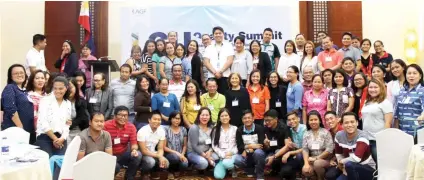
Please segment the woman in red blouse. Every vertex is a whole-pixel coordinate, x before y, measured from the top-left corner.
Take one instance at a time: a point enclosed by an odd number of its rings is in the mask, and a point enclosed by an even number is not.
[[[28,93],[28,98],[32,101],[34,109],[34,127],[36,128],[38,117],[38,112],[40,100],[46,95],[45,90],[45,83],[46,81],[44,72],[40,70],[38,70],[31,74],[28,80],[28,85],[27,83],[26,89]]]
[[[261,80],[261,74],[259,69],[256,69],[251,72],[249,80],[250,86],[249,84],[248,89],[252,111],[254,114],[255,123],[258,124],[263,125],[263,123],[264,113],[269,110],[270,106],[269,104],[270,98],[270,93],[268,87],[263,84]]]
[[[308,113],[313,110],[317,110],[319,113],[323,122],[325,128],[328,128],[324,118],[324,114],[326,113],[327,107],[327,100],[328,92],[329,91],[324,88],[323,78],[319,74],[312,76],[312,89],[304,93],[302,102],[303,110],[302,109],[303,113],[302,117],[303,119],[303,124],[306,124],[307,116]]]

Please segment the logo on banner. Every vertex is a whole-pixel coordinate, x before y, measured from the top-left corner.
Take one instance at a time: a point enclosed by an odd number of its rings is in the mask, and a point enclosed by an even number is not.
[[[146,13],[147,11],[147,9],[145,8],[138,8],[136,9],[132,9],[132,14],[135,15],[142,15]]]

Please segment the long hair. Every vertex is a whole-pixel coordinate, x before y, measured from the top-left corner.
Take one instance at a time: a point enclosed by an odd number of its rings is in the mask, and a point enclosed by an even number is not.
[[[133,45],[131,49],[131,55],[130,56],[132,59],[135,51],[139,51],[140,53],[140,57],[142,55],[142,51],[140,46],[138,45]]]
[[[293,53],[296,54],[297,54],[297,50],[296,47],[295,42],[291,40],[287,40],[284,45],[284,52],[287,53],[287,52],[286,48],[287,44],[291,44],[293,48]]]
[[[101,72],[96,72],[98,73],[95,73],[93,77],[97,75],[100,75],[105,82],[103,86],[101,88],[102,92],[103,91],[107,90],[109,86],[108,83],[108,79],[107,81],[106,76],[105,74]],[[95,90],[95,86],[93,84],[92,89],[93,90]],[[94,79],[93,80],[94,82]]]
[[[355,93],[358,92],[359,89],[361,89],[361,90],[365,88],[366,86],[367,88],[368,82],[369,84],[367,77],[364,73],[360,72],[356,73],[355,74],[353,77],[354,78],[358,75],[360,75],[364,80],[364,85],[360,87],[356,87],[354,83],[353,83],[351,87]]]
[[[276,74],[277,76],[278,81],[277,82],[277,86],[281,85],[283,84],[283,80],[282,82],[280,75],[279,76],[278,72],[274,71],[271,71],[267,76],[267,86],[269,87],[271,86],[270,77],[272,74]]]
[[[8,70],[7,79],[7,84],[10,84],[15,83],[12,78],[12,72],[13,68],[17,67],[21,67],[23,69],[25,76],[24,74],[25,78],[25,79],[22,85],[22,86],[26,86],[25,85],[27,81],[28,77],[26,73],[25,67],[23,65],[19,64],[14,64],[10,66]]]
[[[309,124],[310,117],[314,115],[318,117],[319,121],[319,125],[321,128],[325,128],[324,127],[321,116],[319,112],[315,110],[310,111],[307,115],[307,122],[306,124],[307,130],[311,130],[311,128]]]
[[[164,40],[163,39],[159,39],[156,41],[155,52],[159,57],[165,56],[163,55],[166,55],[166,44]],[[157,46],[160,41],[162,43],[164,47],[162,51],[159,51],[158,47],[157,49]]]
[[[369,83],[368,86],[368,90],[371,83],[374,83],[378,85],[380,89],[380,92],[378,96],[376,97],[371,97],[370,93],[369,95],[369,90],[366,96],[366,100],[367,104],[373,102],[381,103],[382,102],[386,99],[387,94],[385,84],[379,80],[374,78],[372,78]]]
[[[421,77],[418,83],[422,86],[424,86],[424,82],[423,77],[424,79],[423,75],[423,71],[419,65],[415,64],[411,64],[407,66],[407,69],[406,67],[404,74],[405,72],[405,80],[406,78],[407,71],[409,68],[413,68],[417,70],[421,76]],[[405,86],[406,84],[409,88],[410,85],[408,81],[406,79],[405,82]]]
[[[199,105],[201,104],[200,97],[200,88],[198,83],[194,80],[190,79],[191,80],[187,81],[185,89],[182,97],[184,97],[184,99],[187,103],[189,100],[189,94],[187,88],[189,84],[193,84],[195,86],[196,90],[195,94],[197,103]]]
[[[290,66],[289,65],[288,69],[292,69],[296,74],[297,72],[297,78],[296,78],[299,82],[300,80],[300,72],[298,67],[294,65]]]
[[[347,87],[348,85],[348,77],[344,70],[340,69],[336,69],[333,74],[332,80],[332,84],[333,88],[337,88],[337,83],[336,85],[335,78],[336,74],[340,74],[342,75],[344,79],[342,85],[344,86],[342,87]]]
[[[384,81],[387,72],[386,71],[385,67],[379,64],[375,64],[377,65],[373,65],[371,72],[376,68],[379,68],[383,73],[383,79]]]
[[[221,129],[222,124],[220,120],[220,117],[222,113],[227,112],[229,116],[230,115],[230,111],[228,109],[224,108],[220,109],[220,110],[218,114],[218,118],[216,126],[212,129],[212,131],[211,135],[212,135],[214,140],[213,144],[216,146],[220,145],[219,144],[220,135]]]
[[[257,40],[252,40],[249,46],[249,51],[252,55],[253,57],[254,53],[252,51],[252,47],[253,43],[257,43],[259,46],[259,55],[260,55],[262,51],[261,47],[261,43]]]
[[[262,78],[261,73],[259,69],[256,69],[252,71],[249,76],[249,81],[250,85],[253,85],[252,76],[254,75],[252,74],[259,73],[259,79],[260,77],[259,84],[262,89],[264,85],[264,82]]]
[[[84,96],[85,96],[87,86],[86,88],[86,82],[87,82],[85,73],[79,70],[75,72],[73,76],[75,78],[79,76],[83,77],[84,82],[82,86],[81,85],[81,90]]]
[[[407,65],[406,64],[402,59],[397,59],[393,60],[390,64],[391,68],[393,64],[393,63],[397,63],[398,64],[403,68],[403,72],[400,73],[403,75],[404,75],[404,73],[406,70]],[[397,80],[398,78],[394,76],[392,72],[390,70],[390,72],[392,79],[393,80]]]
[[[310,44],[312,47],[312,57],[314,56],[316,52],[315,51],[315,46],[313,42],[311,41],[306,41],[305,46],[304,44],[303,54],[300,65],[300,71],[302,71],[302,65],[303,67],[304,60],[307,56],[306,47],[307,44]]]
[[[156,46],[156,42],[152,40],[146,40],[146,41],[144,45],[143,50],[141,52],[142,55],[147,53],[147,48],[149,43],[153,43],[155,48],[157,47]],[[157,50],[155,49],[155,51],[153,53]]]
[[[190,40],[190,41],[187,45],[185,49],[187,53],[186,54],[187,57],[189,53],[188,50],[189,46],[193,41],[195,43],[196,49],[196,50],[193,56],[196,55],[198,56],[199,54],[199,46],[197,41],[195,40]]]
[[[35,72],[30,75],[28,79],[28,83],[26,87],[26,91],[35,91],[34,82],[36,75],[40,73],[43,74],[43,75],[45,79],[45,75],[43,71],[41,70],[36,70]],[[42,88],[42,91],[45,92],[45,84],[47,83],[45,83]]]
[[[53,83],[54,86],[54,83],[59,82],[59,83],[63,83],[64,85],[67,89],[67,90],[64,95],[63,98],[64,100],[68,100],[69,98],[70,91],[69,86],[69,81],[65,78],[67,77],[62,76],[58,76],[54,78]]]
[[[210,116],[209,122],[208,120],[207,126],[210,127],[212,126],[212,117],[211,110],[207,107],[201,107],[200,110],[199,110],[196,118],[194,124],[199,125],[200,123],[200,117],[202,112],[206,110],[209,114]]]
[[[77,81],[75,77],[70,77],[69,79],[68,77],[69,84],[72,84],[74,85],[75,89],[75,93],[73,99],[74,97],[75,103],[76,104],[78,104],[81,97],[80,97],[79,93],[79,89],[77,85]],[[69,100],[70,89],[70,85],[68,87],[69,94],[68,92],[68,98]]]
[[[51,72],[50,75],[49,80],[48,78],[47,84],[45,88],[45,91],[47,94],[51,93],[52,89],[53,89],[53,85],[54,79],[60,75],[60,73],[56,72]]]
[[[174,111],[169,114],[169,118],[168,122],[171,127],[172,123],[172,119],[173,119],[178,115],[180,115],[180,124],[177,126],[183,126],[184,122],[183,124],[183,117],[181,112],[179,111]]]
[[[68,56],[73,53],[76,53],[76,51],[73,44],[70,40],[65,40],[64,43],[66,42],[70,47],[70,51],[68,55]]]
[[[135,94],[139,93],[140,92],[144,91],[141,86],[141,82],[144,78],[149,84],[149,88],[148,86],[147,92],[149,92],[150,93],[152,89],[150,87],[150,82],[147,76],[143,75],[142,75],[138,77],[137,76],[135,90]]]
[[[176,50],[179,46],[180,47],[183,49],[183,55],[180,57],[183,58],[187,53],[186,49],[183,44],[179,43],[178,43],[175,48],[175,55],[177,55]]]

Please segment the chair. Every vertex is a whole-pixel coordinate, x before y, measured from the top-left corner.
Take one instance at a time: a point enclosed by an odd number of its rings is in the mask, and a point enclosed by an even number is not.
[[[417,130],[417,143],[420,144],[424,144],[424,128]]]
[[[81,139],[79,136],[75,136],[74,138],[68,146],[63,158],[63,162],[61,168],[60,174],[59,175],[59,179],[72,179],[73,177],[73,165],[76,161],[79,150],[81,143]]]
[[[14,144],[29,144],[30,137],[30,133],[26,132],[24,129],[17,127],[10,127],[0,132],[0,137],[7,137],[8,142]]]
[[[413,137],[398,129],[393,128],[389,128],[382,131],[376,134],[377,150],[378,174],[378,180],[383,180],[406,179],[407,167],[409,156],[411,149],[414,144]]]
[[[114,175],[116,163],[116,157],[101,151],[97,151],[89,154],[74,164],[74,169],[73,174],[74,180],[112,180],[114,179]]]

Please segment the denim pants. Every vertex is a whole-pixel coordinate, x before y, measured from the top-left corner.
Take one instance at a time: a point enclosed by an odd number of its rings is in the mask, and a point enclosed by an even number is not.
[[[237,155],[233,155],[230,159],[223,159],[219,160],[219,161],[216,165],[214,169],[214,175],[215,179],[224,179],[226,174],[226,171],[234,169],[234,163],[236,156]]]
[[[187,158],[189,162],[189,163],[193,164],[193,168],[199,170],[205,170],[209,165],[209,164],[208,160],[194,152],[190,152],[187,154]],[[212,153],[212,157],[214,160],[218,160],[220,158],[214,153]]]
[[[166,153],[165,156],[169,163],[169,171],[173,172],[178,171],[184,170],[187,169],[188,165],[188,162],[182,162],[177,154],[173,153]]]
[[[363,165],[358,163],[352,162],[348,162],[345,164],[345,168],[347,175],[342,174],[336,179],[339,180],[372,180],[373,178],[373,174],[375,170],[376,169],[374,169],[368,165]]]
[[[55,148],[53,144],[53,140],[46,134],[40,134],[37,138],[35,145],[39,146],[41,150],[42,150],[49,154],[49,158],[50,157],[54,155],[64,155],[66,151],[67,147],[67,144],[66,139],[63,144],[63,147],[60,149]],[[58,133],[54,133],[55,136],[59,138],[60,138],[61,135]]]
[[[131,156],[131,152],[129,151],[127,151],[120,155],[116,155],[117,159],[117,161],[115,171],[115,175],[119,172],[123,165],[128,166],[127,170],[125,174],[126,179],[131,180],[132,180],[135,178],[137,170],[141,162],[142,156],[141,152],[140,151],[136,151],[138,152],[138,156],[136,157]]]
[[[159,169],[159,160],[158,158],[154,158],[150,156],[143,156],[141,160],[141,172],[143,173],[147,173],[151,171],[158,171]],[[162,169],[164,169],[168,168],[169,162],[166,162],[166,167]],[[166,161],[169,161],[166,159],[165,157]]]
[[[266,157],[265,152],[261,149],[257,149],[252,153],[248,153],[246,158],[239,154],[237,155],[236,156],[234,163],[237,167],[241,168],[245,168],[246,172],[250,175],[254,172],[256,172],[256,178],[259,179],[263,179],[264,177],[265,157]]]

